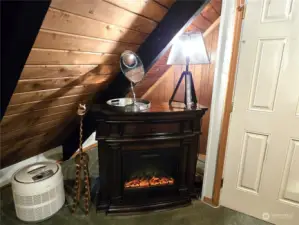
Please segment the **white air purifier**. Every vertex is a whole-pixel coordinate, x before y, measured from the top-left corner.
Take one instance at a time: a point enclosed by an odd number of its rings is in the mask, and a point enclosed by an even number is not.
[[[65,195],[63,181],[63,177],[61,167],[59,164],[51,162],[40,162],[25,167],[17,171],[12,177],[12,188],[15,207],[17,216],[20,220],[28,222],[34,222],[44,220],[50,217],[58,211],[63,205],[65,201]]]

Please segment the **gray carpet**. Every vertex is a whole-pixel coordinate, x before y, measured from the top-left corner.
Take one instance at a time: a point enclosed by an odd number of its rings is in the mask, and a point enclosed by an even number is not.
[[[164,211],[158,212],[151,212],[130,216],[107,216],[102,213],[96,213],[94,205],[93,204],[89,215],[85,216],[79,208],[76,214],[72,215],[69,210],[71,201],[69,196],[67,196],[67,200],[65,205],[59,212],[49,219],[39,223],[41,225],[64,225],[68,224],[75,225],[83,224],[90,225],[166,225],[268,225],[268,223],[232,210],[222,207],[215,209],[205,204],[198,200],[193,201],[191,206]],[[16,217],[12,198],[11,187],[9,186],[1,189],[1,225],[29,224],[20,221]],[[70,161],[63,163],[63,171],[66,182],[66,192],[69,193],[72,186],[72,182],[74,175],[74,165],[72,159]],[[97,154],[97,150],[95,149],[89,152],[91,161],[90,166],[90,173],[93,181],[92,182],[93,184],[98,174]]]

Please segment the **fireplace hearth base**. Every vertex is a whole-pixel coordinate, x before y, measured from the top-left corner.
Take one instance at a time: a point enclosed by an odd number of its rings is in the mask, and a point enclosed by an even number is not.
[[[110,205],[108,209],[107,208],[106,213],[119,213],[123,214],[134,213],[150,211],[156,211],[174,208],[179,207],[183,207],[187,206],[191,204],[191,198],[189,197],[182,198],[180,197],[174,197],[172,198],[167,200],[166,198],[165,200],[161,199],[160,201],[154,202],[150,202],[146,204],[134,205]]]
[[[198,196],[197,189],[194,185],[197,156],[199,149],[199,140],[201,124],[201,120],[207,108],[200,106],[194,110],[186,110],[180,107],[176,108],[170,108],[167,103],[164,104],[153,104],[150,110],[146,112],[123,112],[115,111],[105,105],[97,105],[92,108],[97,124],[96,137],[98,144],[100,183],[100,188],[97,200],[97,210],[103,210],[107,213],[133,213],[152,210],[159,210],[190,205],[192,197]]]

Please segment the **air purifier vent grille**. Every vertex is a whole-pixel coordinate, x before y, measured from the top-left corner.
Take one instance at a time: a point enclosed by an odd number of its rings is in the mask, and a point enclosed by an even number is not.
[[[64,191],[63,178],[60,165],[57,164],[59,169],[57,173],[41,181],[37,182],[29,182],[25,183],[19,182],[13,176],[12,183],[13,194],[16,212],[18,218],[24,221],[39,221],[48,218],[58,211],[63,205],[65,200],[65,195]],[[25,173],[29,169],[25,167],[23,170],[19,172],[19,179],[23,179],[22,175],[26,174],[26,179],[29,180],[29,175]],[[43,163],[45,170],[49,172],[49,168],[54,168],[53,164],[47,168],[47,163]],[[36,177],[36,174],[31,175]],[[43,171],[39,172],[43,174]],[[30,165],[32,167],[34,166]]]

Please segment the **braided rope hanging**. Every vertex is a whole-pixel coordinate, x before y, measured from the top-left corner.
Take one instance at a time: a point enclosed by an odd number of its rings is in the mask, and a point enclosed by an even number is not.
[[[76,174],[74,190],[74,203],[72,209],[72,213],[74,213],[75,212],[80,200],[81,192],[81,177],[82,171],[83,169],[84,190],[84,204],[85,214],[89,214],[90,191],[90,187],[89,176],[88,166],[89,158],[87,153],[83,152],[82,141],[83,143],[83,118],[86,112],[86,108],[85,104],[79,104],[78,110],[77,113],[80,117],[80,126],[79,153],[75,156],[76,170]]]

